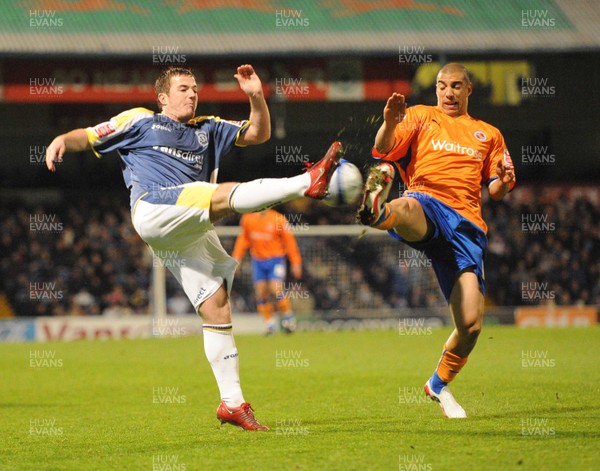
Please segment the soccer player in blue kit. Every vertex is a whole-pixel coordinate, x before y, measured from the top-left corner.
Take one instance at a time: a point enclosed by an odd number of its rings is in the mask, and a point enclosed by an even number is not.
[[[165,69],[154,84],[160,114],[141,107],[128,110],[97,126],[73,130],[56,137],[47,148],[46,161],[48,169],[54,173],[65,152],[79,152],[90,149],[99,157],[117,151],[121,158],[124,180],[131,194],[130,202],[133,226],[141,237],[165,263],[179,282],[202,319],[205,352],[219,387],[221,402],[217,410],[217,418],[223,423],[230,423],[246,430],[269,430],[256,420],[250,404],[244,400],[240,384],[238,352],[233,337],[229,296],[237,263],[222,247],[213,227],[214,222],[230,214],[254,212],[297,198],[306,197],[321,199],[326,195],[328,184],[341,156],[341,143],[334,142],[324,157],[302,174],[291,178],[263,179],[242,183],[216,183],[220,159],[234,147],[261,144],[270,138],[270,118],[260,79],[251,65],[241,65],[235,75],[241,89],[249,97],[250,109],[249,119],[241,122],[224,120],[211,116],[194,117],[198,101],[196,80],[190,69],[175,67]]]

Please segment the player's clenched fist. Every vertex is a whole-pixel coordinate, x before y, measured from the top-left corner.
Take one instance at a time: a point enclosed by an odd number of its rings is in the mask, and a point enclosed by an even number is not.
[[[262,84],[258,76],[255,72],[252,66],[253,65],[245,64],[237,67],[237,73],[233,76],[237,79],[241,89],[248,95],[252,96],[258,93],[262,93]]]
[[[395,125],[399,123],[404,117],[406,108],[405,97],[401,94],[394,92],[388,99],[385,106],[383,115],[386,123],[391,125]]]
[[[61,163],[64,154],[66,150],[66,145],[63,138],[62,140],[60,136],[53,140],[51,144],[47,147],[46,154],[46,163],[47,167],[50,171],[54,172],[56,169],[55,163]]]

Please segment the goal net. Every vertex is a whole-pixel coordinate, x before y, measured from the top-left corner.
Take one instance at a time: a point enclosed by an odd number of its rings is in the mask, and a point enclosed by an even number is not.
[[[301,280],[293,280],[288,272],[288,277],[282,287],[282,292],[290,299],[297,314],[308,314],[328,318],[375,318],[396,317],[404,311],[408,314],[425,310],[440,312],[438,308],[448,309],[445,300],[438,285],[430,262],[425,255],[392,238],[385,232],[354,225],[332,226],[291,224],[290,228],[295,235],[303,260],[303,275]],[[250,258],[247,254],[236,276],[231,299],[234,312],[256,312],[252,283]],[[221,227],[216,229],[225,249],[231,254],[240,227]]]

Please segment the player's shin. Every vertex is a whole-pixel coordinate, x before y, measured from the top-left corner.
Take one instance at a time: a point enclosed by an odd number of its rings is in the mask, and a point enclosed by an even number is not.
[[[277,312],[281,314],[288,314],[292,313],[292,307],[290,299],[288,297],[284,297],[282,298],[277,300],[276,305]]]
[[[305,173],[294,177],[289,178],[267,179],[260,179],[238,184],[233,189],[230,194],[228,203],[230,208],[237,213],[242,213],[257,212],[291,200],[302,197],[309,186],[311,182],[309,174]]]
[[[371,225],[371,227],[381,230],[388,230],[392,229],[398,225],[396,216],[394,212],[393,212],[389,203],[385,203],[382,209],[380,218]]]
[[[436,369],[430,380],[433,391],[439,393],[443,387],[455,379],[458,374],[468,361],[468,356],[464,357],[461,357],[447,350],[446,345],[444,345],[444,350]]]
[[[266,299],[257,299],[257,309],[263,318],[267,326],[268,330],[268,334],[275,333],[276,329],[276,321],[273,315],[273,303]]]
[[[265,299],[257,299],[257,309],[267,324],[273,317],[273,303]]]
[[[220,392],[221,398],[227,406],[236,407],[245,402],[240,385],[239,372],[239,362],[238,353],[232,333],[232,328],[231,324],[203,324],[203,332],[205,353],[213,371]]]

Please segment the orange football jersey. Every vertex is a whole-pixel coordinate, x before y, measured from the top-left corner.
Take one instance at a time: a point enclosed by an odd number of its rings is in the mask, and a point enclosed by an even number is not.
[[[284,215],[272,209],[261,212],[244,214],[240,222],[241,232],[236,241],[232,255],[237,260],[242,260],[247,250],[250,249],[251,256],[258,260],[263,260],[276,257],[287,256],[293,265],[300,265],[302,260],[296,240],[289,228],[289,224]]]
[[[396,126],[394,147],[386,154],[379,153],[374,147],[372,156],[388,161],[393,161],[398,169],[408,191],[420,192],[434,197],[452,208],[465,218],[479,227],[487,234],[487,227],[481,215],[481,190],[483,185],[487,185],[497,178],[495,166],[500,159],[511,162],[503,137],[498,129],[483,121],[473,118],[467,114],[454,118],[447,115],[436,106],[417,105],[406,109],[406,117]]]

